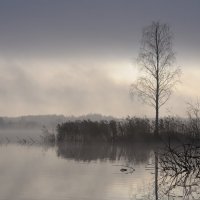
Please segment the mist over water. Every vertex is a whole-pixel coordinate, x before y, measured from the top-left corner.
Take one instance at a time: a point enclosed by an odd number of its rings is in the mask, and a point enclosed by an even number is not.
[[[104,148],[98,149],[99,145],[83,147],[79,146],[67,146],[64,150],[59,147],[50,148],[31,146],[24,146],[13,144],[8,145],[1,145],[0,158],[1,156],[0,171],[1,182],[0,195],[1,199],[17,200],[24,199],[35,199],[39,200],[48,199],[64,199],[128,199],[133,199],[137,196],[143,195],[142,191],[147,187],[147,182],[151,183],[152,174],[145,170],[145,166],[150,160],[150,152],[146,151],[142,158],[140,153],[134,152],[131,158],[126,153],[126,148],[122,148],[118,147],[111,149]],[[127,172],[121,172],[120,169],[130,165],[135,171],[131,173],[125,173],[130,171],[127,167]]]
[[[10,143],[0,145],[0,156],[1,160],[0,165],[0,199],[11,200],[23,200],[28,199],[41,200],[45,199],[52,200],[56,199],[60,200],[69,199],[99,199],[103,200],[112,199],[136,200],[141,199],[147,200],[168,199],[191,199],[194,195],[197,199],[200,197],[198,191],[198,186],[200,182],[199,175],[199,160],[200,150],[198,146],[192,145],[183,145],[172,144],[168,147],[163,145],[149,145],[144,143],[128,144],[110,144],[100,143],[86,144],[74,142],[58,144],[56,146],[42,145],[37,145]],[[157,183],[157,188],[154,187]]]
[[[177,0],[172,2],[154,0],[148,1],[112,0],[86,1],[78,0],[68,1],[42,0],[38,1],[30,0],[7,1],[3,0],[0,3],[0,200],[200,200],[200,98],[198,100],[200,80],[199,76],[200,50],[199,1]]]

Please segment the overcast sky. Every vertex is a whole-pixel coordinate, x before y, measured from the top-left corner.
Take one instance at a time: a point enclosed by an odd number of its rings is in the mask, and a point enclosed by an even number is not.
[[[146,116],[153,116],[153,109],[140,103],[136,100],[131,100],[129,93],[130,84],[134,82],[138,75],[136,60],[139,51],[142,29],[156,20],[169,24],[174,35],[173,46],[176,56],[176,65],[182,68],[182,82],[177,88],[169,102],[162,109],[162,115],[172,114],[181,116],[185,114],[186,102],[199,97],[200,75],[200,0],[175,0],[171,1],[157,0],[16,0],[0,0],[0,116],[15,116],[33,114],[51,114],[80,115],[90,113],[100,113],[105,115],[122,116],[133,115]]]

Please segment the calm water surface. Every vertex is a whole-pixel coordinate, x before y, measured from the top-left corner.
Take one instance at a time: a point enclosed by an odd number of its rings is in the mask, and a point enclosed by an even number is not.
[[[200,146],[189,144],[171,148],[170,144],[167,149],[163,150],[143,144],[122,145],[94,144],[67,143],[53,147],[32,145],[4,144],[0,144],[0,200],[140,200],[153,200],[164,199],[172,200],[176,199],[185,200],[200,199]]]
[[[154,184],[154,177],[153,170],[147,170],[147,166],[153,162],[151,149],[146,150],[135,147],[135,149],[122,147],[110,147],[102,145],[81,146],[79,145],[63,145],[59,147],[47,148],[39,146],[30,146],[14,144],[0,145],[0,200],[56,200],[65,200],[69,199],[74,200],[121,200],[148,199],[153,192]],[[122,167],[128,171],[121,172]],[[132,174],[132,167],[135,171]]]

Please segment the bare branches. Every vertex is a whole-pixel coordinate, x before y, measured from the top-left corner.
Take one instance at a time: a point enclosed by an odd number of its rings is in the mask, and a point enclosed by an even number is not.
[[[156,90],[158,86],[158,93],[159,103],[158,107],[160,107],[166,103],[172,93],[172,89],[176,84],[179,80],[181,72],[180,68],[176,68],[171,66],[174,62],[175,58],[174,53],[172,50],[172,34],[168,25],[166,24],[161,24],[158,22],[153,22],[150,26],[146,27],[143,31],[142,46],[137,60],[139,65],[140,65],[141,69],[144,73],[144,75],[138,79],[136,84],[134,85],[135,89],[131,91],[138,93],[138,94],[142,101],[155,107],[156,99]],[[155,83],[158,79],[158,85]]]
[[[200,147],[192,144],[182,144],[181,146],[174,148],[173,148],[169,145],[168,149],[161,154],[160,155],[160,160],[159,164],[160,164],[161,177],[161,181],[160,185],[164,186],[164,193],[172,197],[172,196],[176,196],[179,190],[178,189],[182,188],[182,193],[181,195],[182,199],[199,199],[199,194],[200,172]],[[173,195],[175,191],[176,195]]]
[[[166,24],[162,24],[159,22],[153,22],[150,26],[146,27],[143,31],[143,33],[140,52],[138,56],[137,62],[141,69],[142,73],[141,77],[139,77],[136,83],[131,85],[131,94],[136,95],[145,103],[149,105],[154,107],[156,111],[156,120],[158,123],[159,108],[165,104],[168,100],[172,94],[173,88],[179,81],[181,73],[181,69],[173,66],[175,59],[175,55],[172,49],[172,40],[173,36],[168,25]]]
[[[145,103],[151,106],[155,107],[156,103],[155,94],[155,87],[154,82],[149,79],[148,79],[145,77],[140,77],[137,81],[136,83],[131,85],[131,93],[132,95],[136,95],[138,97]]]

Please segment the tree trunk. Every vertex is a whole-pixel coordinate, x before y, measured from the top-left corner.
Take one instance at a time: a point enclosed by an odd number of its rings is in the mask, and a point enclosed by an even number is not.
[[[159,76],[158,72],[159,73],[157,69],[157,71],[156,74],[157,72],[156,83],[156,106],[155,110],[156,108],[156,112],[155,127],[155,136],[157,137],[159,133]]]
[[[156,27],[156,115],[155,130],[155,136],[158,137],[158,130],[159,132],[158,128],[160,127],[158,127],[159,119],[159,58],[160,60],[159,55],[159,46],[158,42],[159,44],[158,39],[158,27]]]
[[[156,113],[155,126],[155,136],[157,137],[159,134],[159,110],[158,103],[156,103]]]

